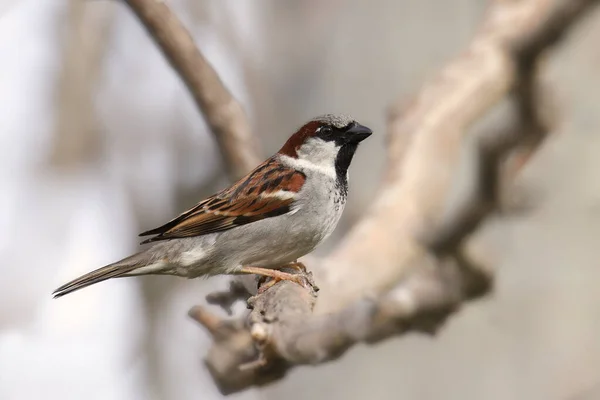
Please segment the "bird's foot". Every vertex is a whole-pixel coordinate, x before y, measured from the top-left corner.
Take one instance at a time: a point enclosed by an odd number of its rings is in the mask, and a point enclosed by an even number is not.
[[[278,283],[283,279],[277,278],[271,278],[271,279],[267,281],[268,277],[264,276],[262,276],[259,280],[257,294],[262,294],[277,283]]]
[[[307,272],[303,264],[301,266],[297,266],[288,265],[293,268],[301,270],[301,273],[289,273],[274,269],[270,269],[257,267],[244,267],[239,271],[240,273],[253,274],[271,278],[271,280],[264,284],[260,285],[258,292],[258,294],[264,293],[264,292],[277,283],[284,280],[293,282],[307,289],[312,289],[318,292],[318,288],[314,283],[311,273]]]

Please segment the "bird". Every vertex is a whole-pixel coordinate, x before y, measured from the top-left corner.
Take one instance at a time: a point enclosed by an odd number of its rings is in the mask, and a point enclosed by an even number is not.
[[[143,232],[138,236],[152,236],[139,244],[152,243],[149,248],[83,275],[57,288],[52,294],[57,298],[111,278],[147,275],[172,275],[187,278],[209,277],[219,275],[253,274],[272,278],[271,281],[289,280],[299,283],[297,275],[279,270],[287,265],[298,265],[297,260],[312,251],[331,235],[339,221],[345,206],[348,193],[348,169],[359,144],[372,134],[372,130],[346,115],[324,114],[310,120],[298,129],[277,152],[232,185],[203,200],[160,227]]]

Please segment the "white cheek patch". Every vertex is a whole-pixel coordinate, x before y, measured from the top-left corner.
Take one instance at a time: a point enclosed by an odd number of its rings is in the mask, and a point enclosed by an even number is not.
[[[298,158],[294,158],[286,156],[282,156],[285,162],[292,167],[298,170],[313,170],[334,178],[336,177],[335,166],[335,161],[339,151],[339,147],[332,141],[326,141],[316,138],[310,138],[297,150]]]
[[[334,168],[334,163],[339,151],[339,148],[334,141],[326,141],[316,138],[310,138],[297,150],[298,158],[307,160],[316,165],[324,168],[329,167]]]

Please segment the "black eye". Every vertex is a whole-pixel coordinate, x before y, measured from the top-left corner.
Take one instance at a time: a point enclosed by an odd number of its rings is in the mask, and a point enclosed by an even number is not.
[[[319,131],[321,135],[326,136],[328,136],[332,134],[333,132],[332,128],[329,126],[322,126]]]

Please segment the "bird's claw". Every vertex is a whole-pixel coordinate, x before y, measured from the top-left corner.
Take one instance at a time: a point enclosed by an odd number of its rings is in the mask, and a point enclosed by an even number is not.
[[[295,283],[308,290],[312,290],[316,292],[320,291],[315,282],[311,272],[307,270],[303,263],[296,262],[285,266],[285,268],[294,269],[299,272],[291,273],[281,271],[277,271],[277,276],[273,276],[265,283],[268,276],[262,276],[258,283],[259,287],[257,294],[261,294],[263,293],[276,284],[285,280]]]

